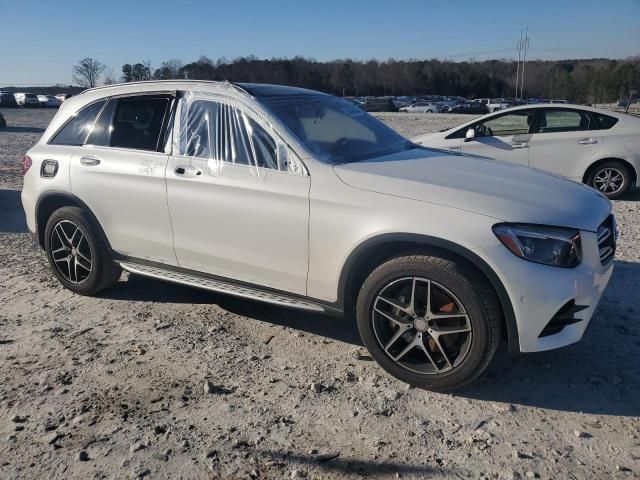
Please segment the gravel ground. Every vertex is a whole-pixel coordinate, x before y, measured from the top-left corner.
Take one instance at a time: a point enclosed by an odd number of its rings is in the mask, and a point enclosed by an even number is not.
[[[75,296],[57,284],[42,253],[30,242],[20,205],[20,156],[36,141],[54,113],[42,110],[2,110],[10,127],[0,133],[0,479],[61,478],[313,478],[541,478],[545,479],[636,478],[640,475],[640,300],[639,195],[637,191],[614,204],[622,231],[614,276],[583,342],[560,350],[510,357],[503,347],[485,374],[476,384],[452,396],[411,388],[385,375],[361,347],[354,324],[346,320],[273,307],[124,274],[117,286],[95,298]],[[436,130],[464,121],[458,116],[443,115],[381,114],[382,119],[407,136]]]

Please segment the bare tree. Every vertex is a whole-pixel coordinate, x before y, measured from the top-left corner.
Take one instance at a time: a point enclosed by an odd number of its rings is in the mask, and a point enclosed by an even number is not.
[[[72,67],[73,75],[73,82],[80,86],[87,88],[92,88],[96,86],[100,75],[105,71],[105,66],[100,62],[94,59],[88,57],[78,61],[80,62]]]
[[[104,86],[105,85],[111,85],[116,83],[117,81],[113,68],[110,67],[105,70]]]

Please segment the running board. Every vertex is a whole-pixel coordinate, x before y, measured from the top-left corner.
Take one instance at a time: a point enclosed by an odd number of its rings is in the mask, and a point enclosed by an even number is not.
[[[184,285],[259,301],[287,307],[320,312],[327,311],[322,305],[288,296],[283,294],[266,291],[256,288],[229,283],[225,281],[167,269],[160,267],[128,262],[120,261],[120,266],[125,270],[131,273]]]

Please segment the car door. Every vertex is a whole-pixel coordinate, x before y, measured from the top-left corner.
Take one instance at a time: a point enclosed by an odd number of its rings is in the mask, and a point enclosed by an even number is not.
[[[537,123],[536,132],[530,144],[530,166],[570,178],[576,181],[582,181],[582,175],[585,165],[597,154],[603,143],[603,137],[590,113],[583,110],[564,108],[543,108]]]
[[[292,172],[288,166],[293,159],[293,153],[258,115],[236,101],[223,96],[190,95],[180,101],[174,133],[173,151],[166,174],[169,207],[174,229],[174,248],[180,267],[244,282],[305,295],[308,266],[309,176],[303,171]]]
[[[472,125],[463,131],[459,131],[458,135],[463,139],[461,144],[462,152],[475,154],[519,164],[525,166],[529,166],[529,143],[532,137],[531,130],[535,114],[534,109],[523,109],[491,116],[483,119]],[[468,128],[473,128],[476,136],[471,139],[466,139],[465,135]]]
[[[123,255],[173,265],[177,264],[173,250],[171,225],[166,198],[165,170],[169,156],[164,151],[164,134],[174,96],[166,94],[125,96],[111,98],[101,111],[84,144],[75,150],[71,162],[71,191],[88,206],[97,218],[105,233],[112,249]]]

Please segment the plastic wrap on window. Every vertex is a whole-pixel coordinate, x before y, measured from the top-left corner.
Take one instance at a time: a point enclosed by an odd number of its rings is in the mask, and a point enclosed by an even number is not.
[[[246,113],[238,100],[232,95],[219,96],[203,92],[188,92],[179,102],[177,116],[179,120],[178,127],[174,134],[173,150],[175,154],[207,160],[208,174],[218,175],[227,164],[247,165],[256,176],[270,169],[304,174],[304,167],[283,141],[269,133],[266,128]]]

